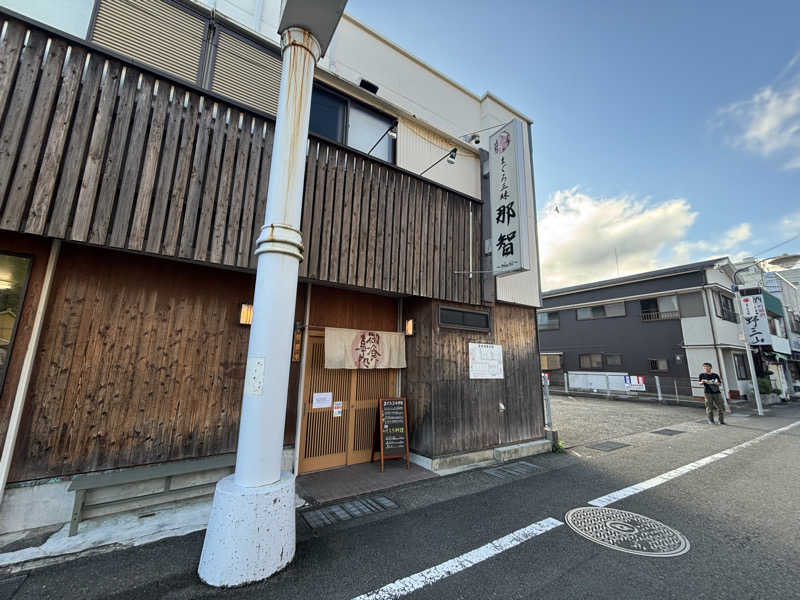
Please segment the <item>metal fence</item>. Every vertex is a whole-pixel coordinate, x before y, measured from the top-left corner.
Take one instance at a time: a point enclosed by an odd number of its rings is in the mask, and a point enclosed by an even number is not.
[[[682,402],[695,402],[703,400],[703,390],[701,385],[686,378],[679,378],[652,374],[640,375],[620,373],[590,372],[583,371],[573,372],[552,371],[544,374],[549,378],[549,389],[554,393],[602,397],[639,399],[670,404]]]

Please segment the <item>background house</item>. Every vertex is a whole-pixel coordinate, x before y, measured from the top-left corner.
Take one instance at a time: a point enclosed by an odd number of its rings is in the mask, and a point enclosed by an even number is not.
[[[625,391],[624,375],[645,377],[648,392],[656,393],[655,379],[658,375],[664,397],[702,398],[702,389],[696,381],[704,362],[710,362],[723,377],[731,397],[752,394],[739,321],[738,300],[731,290],[733,267],[728,259],[722,258],[544,292],[544,306],[538,314],[543,368],[551,373],[551,379],[557,386],[565,375],[582,373],[592,381],[599,381],[590,374],[614,373],[617,390]]]

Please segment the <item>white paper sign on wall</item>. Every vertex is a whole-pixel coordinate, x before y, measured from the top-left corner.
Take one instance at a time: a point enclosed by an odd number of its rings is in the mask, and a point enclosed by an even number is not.
[[[469,367],[470,379],[504,379],[502,348],[500,345],[477,343],[469,343]]]
[[[332,397],[332,392],[321,392],[317,393],[314,393],[312,397],[312,409],[331,408],[333,402]]]

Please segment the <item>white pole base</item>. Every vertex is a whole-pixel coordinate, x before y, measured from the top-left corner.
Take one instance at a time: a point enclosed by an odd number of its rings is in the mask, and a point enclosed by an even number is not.
[[[233,475],[223,478],[216,486],[213,503],[198,570],[198,574],[203,582],[216,587],[232,587],[263,580],[283,568],[293,559],[295,551],[295,497],[294,474],[282,471],[280,480],[272,484],[259,487],[244,487],[237,484]]]

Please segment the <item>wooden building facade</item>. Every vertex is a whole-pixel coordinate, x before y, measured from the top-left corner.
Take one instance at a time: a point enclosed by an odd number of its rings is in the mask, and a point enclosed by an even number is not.
[[[0,45],[0,254],[26,257],[30,265],[5,362],[0,408],[0,441],[5,439],[54,239],[61,242],[12,456],[10,483],[226,454],[235,451],[249,328],[240,323],[240,308],[252,299],[255,266],[254,243],[264,218],[275,121],[268,115],[150,69],[121,55],[5,14]],[[374,411],[378,396],[401,394],[408,398],[412,452],[430,459],[538,439],[544,436],[534,308],[492,302],[485,278],[469,275],[483,264],[483,202],[348,147],[311,135],[308,146],[302,224],[306,256],[301,265],[295,321],[304,349],[306,373],[298,356],[293,357],[284,444],[306,446],[322,421],[310,419],[315,347],[325,326],[400,332],[406,319],[414,319],[417,332],[405,340],[409,368],[371,377],[364,374],[318,385],[340,385],[353,410]],[[470,380],[467,347],[471,341],[503,345],[506,378],[492,381]],[[490,316],[487,331],[440,327],[439,307],[480,311]],[[334,453],[346,464],[364,459],[357,437],[374,412],[357,420],[355,412]],[[316,461],[311,451],[300,457],[301,471],[332,465]]]

